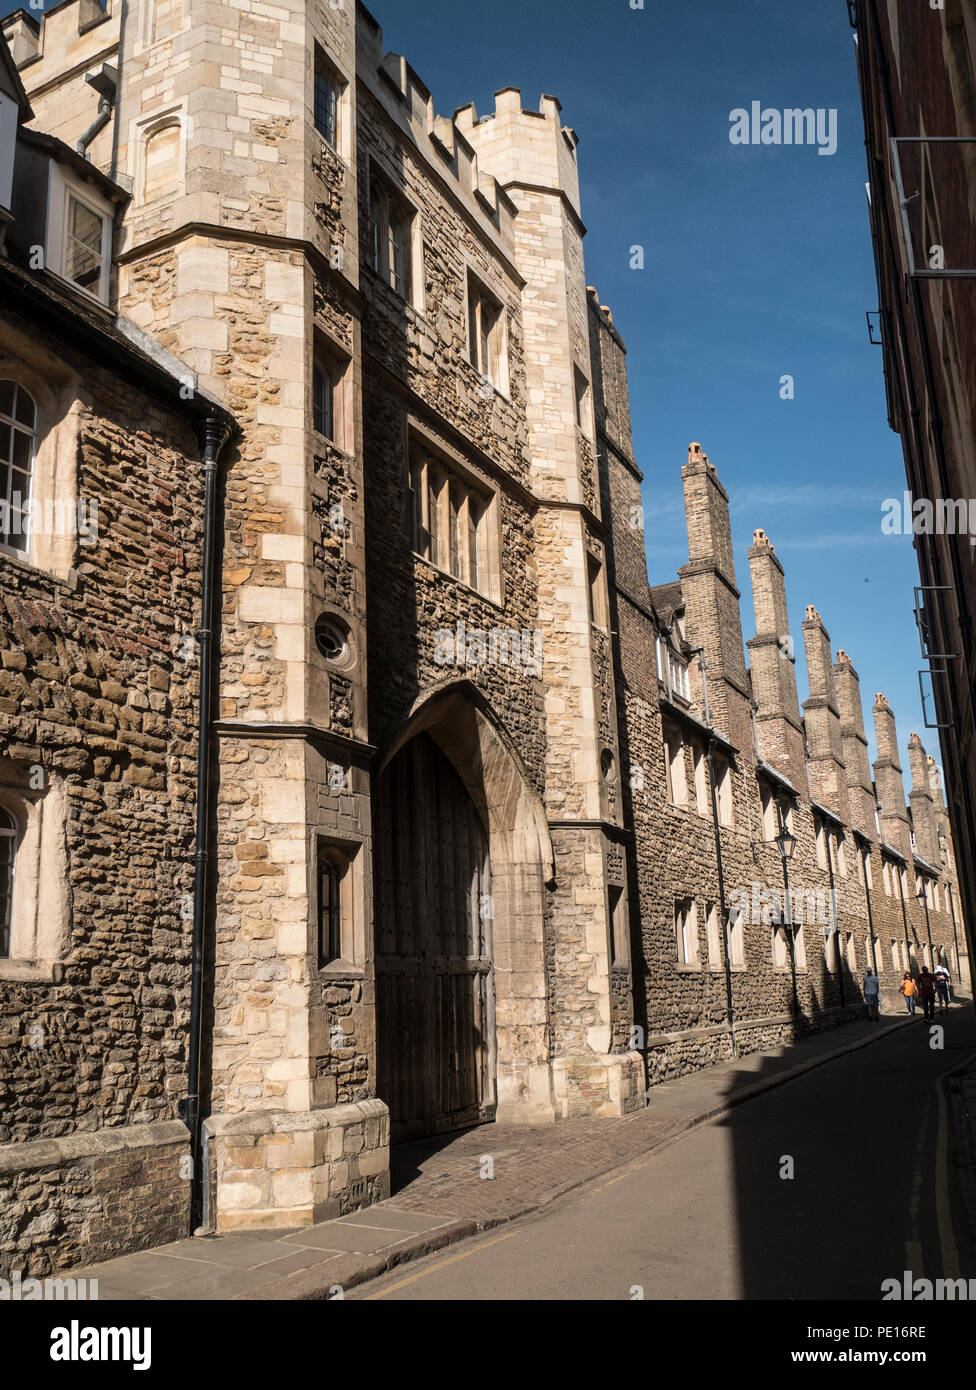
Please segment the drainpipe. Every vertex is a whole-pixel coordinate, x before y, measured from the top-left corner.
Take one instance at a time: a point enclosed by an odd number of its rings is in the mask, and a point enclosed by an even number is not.
[[[99,94],[99,100],[96,118],[77,141],[76,150],[78,154],[87,157],[87,151],[93,140],[108,122],[113,112],[117,94],[118,74],[116,68],[104,63],[97,72],[86,74],[86,82]]]
[[[187,1094],[184,1106],[184,1119],[190,1134],[191,1164],[190,1232],[195,1230],[203,1214],[204,1158],[201,1141],[200,1097],[204,950],[209,857],[208,836],[211,779],[212,673],[214,574],[218,456],[230,433],[226,421],[212,413],[198,426],[204,472],[205,495],[200,626],[196,634],[199,647],[199,706],[196,805],[196,838],[192,933],[192,963],[187,1072]]]
[[[959,953],[956,917],[954,902],[954,896],[952,892],[952,885],[948,881],[946,885],[952,920],[954,941],[955,957],[955,962],[957,977],[961,984],[961,958]]]
[[[113,103],[109,98],[103,97],[99,99],[98,113],[95,119],[78,140],[76,147],[77,153],[86,156],[87,149],[99,132],[104,128],[111,116],[113,109]]]
[[[824,821],[824,831],[826,843],[831,897],[831,911],[835,944],[840,1001],[842,1012],[846,1007],[843,973],[846,963],[846,956],[842,955],[839,929],[836,906],[836,895],[832,848],[833,834],[828,824]]]
[[[871,898],[871,891],[868,880],[868,871],[864,848],[865,847],[858,845],[858,856],[861,862],[867,909],[869,929],[871,936],[871,955],[873,959],[875,973],[879,979],[879,992],[880,990],[880,963],[878,959],[877,943],[878,939],[875,934]]]
[[[715,739],[713,734],[709,739],[706,752],[716,859],[720,917],[722,925],[723,951],[726,998],[726,1011],[733,1057],[739,1058],[739,1046],[736,1038],[731,973],[730,948],[730,927],[726,902],[720,826],[718,814],[713,753],[715,745]],[[708,669],[703,647],[695,650],[698,656],[702,681],[705,722],[711,730],[711,720],[708,696],[707,675]]]
[[[905,872],[900,866],[897,871],[897,875],[899,887],[899,895],[903,918],[908,967],[911,972],[911,963],[912,955],[903,882],[902,874]]]

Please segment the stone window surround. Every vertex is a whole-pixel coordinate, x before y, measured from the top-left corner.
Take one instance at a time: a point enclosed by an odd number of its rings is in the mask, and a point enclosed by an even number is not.
[[[722,956],[721,939],[718,904],[713,901],[706,901],[705,906],[706,938],[708,950],[708,967],[711,972],[719,973],[724,969]]]
[[[354,458],[353,450],[347,446],[355,439],[355,403],[350,385],[351,377],[351,356],[316,327],[314,334],[309,373],[309,400],[311,404],[314,394],[314,374],[316,368],[328,374],[332,383],[332,437],[320,435],[348,458]],[[314,423],[314,412],[310,408],[309,419]]]
[[[405,507],[405,523],[409,530],[410,544],[415,561],[419,560],[500,609],[504,609],[504,596],[502,588],[500,519],[500,499],[498,490],[460,454],[425,429],[422,422],[411,413],[407,420],[406,465],[408,484],[418,451],[433,458],[449,476],[454,475],[463,486],[472,492],[480,494],[483,500],[483,511],[479,530],[484,532],[478,542],[479,585],[484,574],[484,587],[473,586],[414,548],[413,519],[410,506]]]
[[[787,935],[788,925],[784,922],[770,924],[771,938],[771,948],[774,973],[783,974],[790,973],[790,955]],[[793,932],[795,968],[797,975],[804,974],[808,971],[803,930],[803,924],[793,923]]]
[[[465,262],[465,319],[467,326],[466,356],[468,361],[484,380],[490,383],[495,393],[510,401],[509,337],[508,313],[501,300],[474,268]],[[488,363],[481,362],[482,341],[487,342]],[[491,315],[491,325],[485,334],[484,325],[486,309]]]
[[[177,128],[180,133],[177,169],[174,178],[178,187],[185,186],[186,170],[187,141],[182,137],[186,122],[185,101],[180,101],[143,117],[135,119],[130,123],[129,150],[129,172],[135,182],[137,194],[135,205],[136,212],[162,198],[167,199],[173,195],[165,190],[154,195],[151,199],[147,197],[148,175],[148,151],[152,140],[168,129]]]
[[[697,904],[693,897],[675,898],[674,909],[674,916],[677,957],[677,969],[679,973],[698,973],[702,969],[698,927]]]
[[[588,442],[593,443],[595,438],[593,406],[593,394],[589,380],[585,372],[574,363],[573,368],[573,384],[576,424],[579,431]]]
[[[425,312],[425,284],[423,250],[423,224],[421,211],[407,195],[396,178],[379,162],[373,153],[368,153],[365,182],[367,240],[362,265],[408,306],[423,316]],[[391,229],[391,209],[396,213],[401,223],[407,225],[407,241],[405,268],[407,282],[405,294],[392,284],[389,257],[389,244]],[[378,223],[379,253],[378,264],[374,265],[369,233],[372,218],[374,189],[380,194],[378,211],[382,220]]]
[[[827,851],[828,835],[826,824],[821,817],[814,815],[814,823],[816,854],[818,867],[825,871],[828,867]]]
[[[745,972],[747,968],[744,922],[744,912],[730,912],[727,933],[727,946],[729,958],[729,969],[734,972]]]
[[[609,623],[605,585],[605,569],[602,558],[587,547],[586,556],[587,590],[589,614],[591,625],[604,632],[608,631]]]
[[[780,815],[783,824],[791,835],[795,835],[794,822],[794,800],[785,790],[781,790],[770,784],[760,774],[758,778],[761,800],[763,836],[767,843],[773,843],[780,832]]]
[[[27,553],[1,548],[0,555],[63,580],[72,580],[80,543],[77,533],[78,507],[78,481],[77,458],[80,424],[84,406],[76,377],[48,351],[9,325],[4,325],[4,342],[0,349],[0,378],[13,380],[31,395],[36,407],[35,444],[31,491],[31,525]],[[37,523],[49,515],[58,518],[69,504],[73,510],[75,529],[64,534],[48,534]]]
[[[65,843],[67,800],[61,779],[47,778],[44,790],[31,790],[20,785],[13,768],[0,761],[0,802],[13,818],[17,831],[13,873],[10,955],[0,958],[0,979],[52,980],[55,964],[62,959],[67,944],[69,922]]]
[[[330,832],[316,829],[313,833],[313,850],[310,860],[315,881],[312,900],[315,904],[312,926],[314,937],[312,953],[318,977],[364,978],[366,962],[366,915],[364,858],[361,840],[336,836]],[[340,924],[341,956],[320,964],[319,947],[319,859],[324,853],[340,871]]]
[[[668,801],[673,806],[688,810],[688,782],[683,739],[680,729],[676,725],[662,719],[662,731],[664,748]]]
[[[610,884],[608,895],[608,937],[610,949],[608,958],[614,968],[629,970],[631,963],[629,906],[626,886]]]
[[[713,752],[712,763],[715,774],[715,788],[719,825],[728,828],[733,828],[735,823],[731,764],[726,756]]]
[[[705,747],[701,740],[692,737],[690,744],[693,772],[693,782],[695,794],[695,810],[700,817],[707,818],[710,812],[707,772],[707,760]]]
[[[316,40],[313,47],[311,103],[312,125],[318,135],[340,159],[349,159],[350,109],[349,84],[326,50],[323,44]],[[335,98],[335,138],[331,142],[315,121],[316,103],[316,84],[320,74],[332,88]]]
[[[873,891],[873,872],[871,862],[871,855],[869,849],[863,848],[860,852],[861,857],[863,878],[868,892]]]

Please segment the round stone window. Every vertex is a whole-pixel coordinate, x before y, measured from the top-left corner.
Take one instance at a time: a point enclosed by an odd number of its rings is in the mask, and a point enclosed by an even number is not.
[[[342,663],[347,656],[349,651],[349,639],[348,630],[342,622],[331,614],[321,614],[316,621],[314,628],[314,635],[317,648],[324,658],[333,663]]]

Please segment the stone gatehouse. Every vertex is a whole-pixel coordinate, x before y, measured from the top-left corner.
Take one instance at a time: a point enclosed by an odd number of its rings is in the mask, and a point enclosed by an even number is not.
[[[39,500],[97,503],[98,534],[0,534],[0,864],[4,931],[0,962],[0,1268],[38,1273],[173,1238],[193,1224],[222,1230],[302,1225],[387,1195],[390,1142],[494,1119],[539,1125],[643,1107],[656,1080],[854,1016],[869,963],[891,995],[904,967],[945,961],[956,980],[968,970],[950,838],[934,762],[914,739],[907,804],[892,709],[877,695],[872,771],[855,668],[810,606],[803,629],[810,698],[799,708],[781,562],[761,530],[749,555],[756,632],[744,646],[726,490],[698,443],[682,468],[690,556],[677,577],[647,575],[642,527],[655,521],[632,450],[624,342],[585,276],[576,135],[549,94],[532,110],[508,87],[490,112],[436,116],[431,93],[361,5],[67,0],[40,19],[23,10],[3,21],[2,96],[18,111],[0,276],[0,479]]]

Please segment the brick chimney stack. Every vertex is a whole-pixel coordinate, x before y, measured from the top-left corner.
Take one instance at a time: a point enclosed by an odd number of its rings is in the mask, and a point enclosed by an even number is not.
[[[840,648],[833,670],[848,791],[850,825],[874,841],[877,836],[875,817],[875,795],[872,780],[858,675],[848,654]]]
[[[912,732],[909,739],[909,757],[912,785],[909,797],[911,808],[916,852],[919,857],[935,867],[940,867],[940,849],[938,840],[937,809],[932,793],[930,775],[926,751],[917,732]]]
[[[834,679],[829,635],[816,608],[808,604],[803,631],[810,696],[803,704],[808,751],[808,771],[811,794],[814,799],[849,823],[848,788],[841,725]]]
[[[754,534],[749,556],[756,634],[748,643],[753,695],[757,703],[757,739],[760,756],[788,778],[799,791],[806,793],[805,738],[798,705],[792,640],[790,634],[786,599],[784,570],[766,533],[760,528]]]
[[[678,572],[685,604],[686,635],[693,646],[703,647],[708,667],[708,688],[714,726],[742,748],[751,744],[748,707],[749,693],[743,649],[738,590],[736,586],[728,498],[715,469],[699,443],[689,445],[687,462],[682,471],[690,560]]]
[[[903,854],[908,861],[911,857],[910,829],[906,808],[902,769],[898,758],[897,737],[894,714],[885,696],[877,693],[873,711],[878,758],[874,765],[875,783],[880,804],[882,829],[886,842]]]

